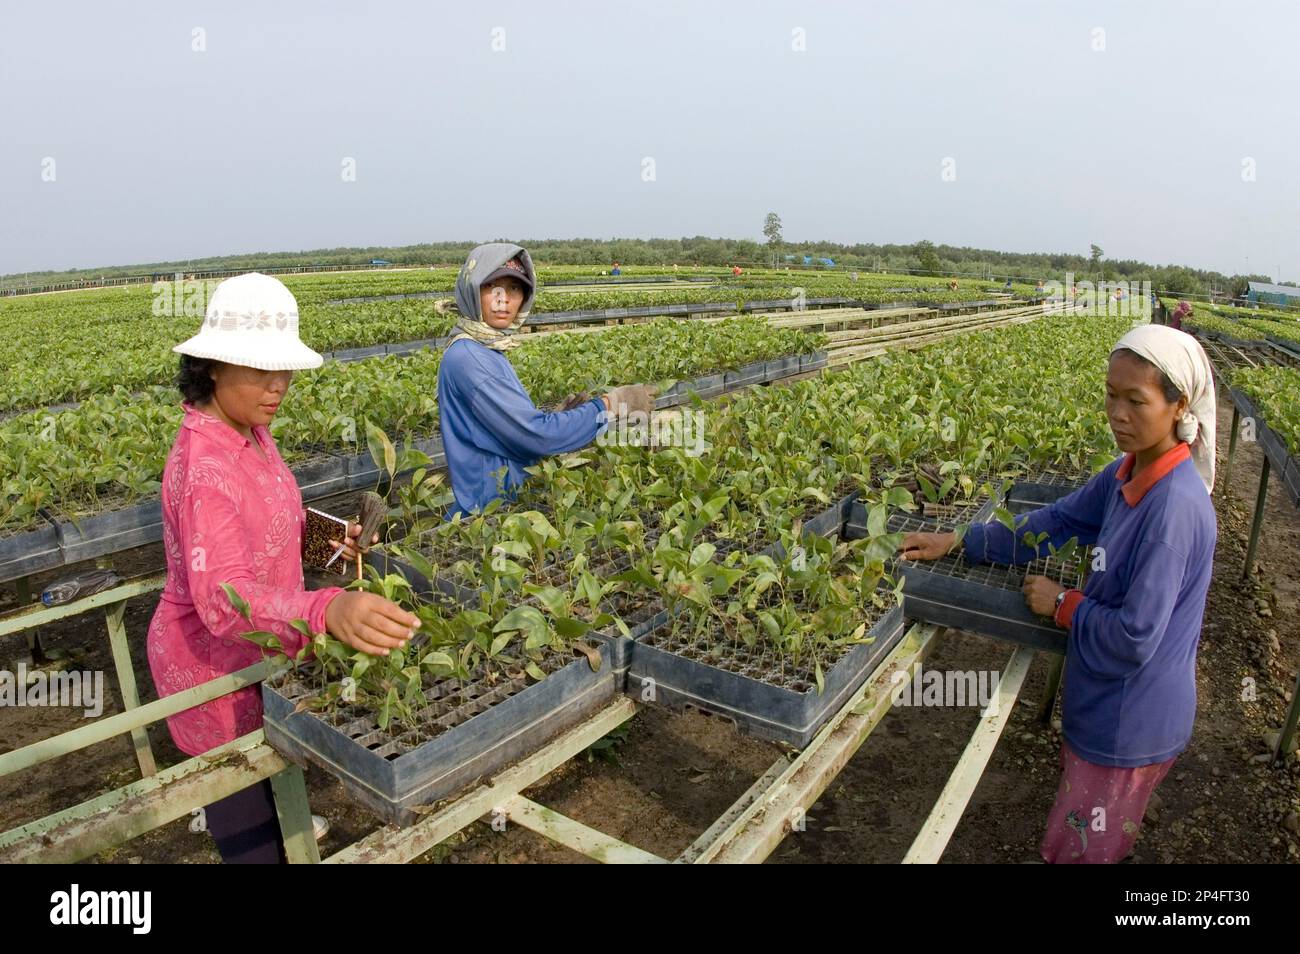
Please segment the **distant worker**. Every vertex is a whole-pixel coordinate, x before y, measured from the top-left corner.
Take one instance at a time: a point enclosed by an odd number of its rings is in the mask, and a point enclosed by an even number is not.
[[[621,274],[621,269],[619,263],[615,262],[610,272],[611,276],[617,276]]]
[[[949,291],[955,291],[959,289],[959,284],[957,280],[954,279],[949,281],[948,286]]]
[[[1192,308],[1191,303],[1185,300],[1180,300],[1174,311],[1170,313],[1166,325],[1177,330],[1182,330],[1182,324],[1184,319],[1191,315]]]
[[[742,274],[742,270],[739,265],[733,265],[732,271],[733,275],[738,277]]]

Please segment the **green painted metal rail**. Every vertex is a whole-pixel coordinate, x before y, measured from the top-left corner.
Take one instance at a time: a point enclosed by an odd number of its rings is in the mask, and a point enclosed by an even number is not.
[[[124,620],[126,606],[129,599],[157,591],[165,585],[166,573],[158,573],[126,581],[120,585],[66,604],[48,607],[38,603],[0,616],[0,637],[33,630],[42,625],[79,615],[100,608],[105,608],[105,618],[117,681],[124,708],[129,711],[140,707],[140,701]],[[156,762],[145,727],[141,725],[130,730],[133,748],[143,777],[156,773]],[[26,585],[19,587],[20,596],[28,593]],[[29,649],[35,649],[34,641],[29,640]]]

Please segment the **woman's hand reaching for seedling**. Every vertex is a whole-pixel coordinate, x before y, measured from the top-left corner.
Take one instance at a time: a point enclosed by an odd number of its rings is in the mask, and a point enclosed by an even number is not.
[[[912,532],[905,535],[901,549],[902,560],[911,561],[929,561],[941,559],[959,546],[960,542],[955,532]]]
[[[350,647],[372,655],[388,655],[392,649],[404,648],[417,631],[421,623],[420,618],[381,596],[372,593],[356,591],[344,591],[335,596],[327,606],[325,619],[327,631]]]
[[[655,400],[658,394],[658,389],[652,385],[638,384],[614,388],[602,395],[608,413],[616,417],[627,417],[635,413],[650,417],[655,409]]]
[[[1048,617],[1054,616],[1057,608],[1056,601],[1060,593],[1065,592],[1066,588],[1056,581],[1040,575],[1027,575],[1022,586],[1022,593],[1029,609],[1037,615]]]

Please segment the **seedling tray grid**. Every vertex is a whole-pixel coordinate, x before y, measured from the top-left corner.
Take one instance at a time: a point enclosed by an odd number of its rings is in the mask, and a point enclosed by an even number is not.
[[[1051,556],[1038,557],[1026,564],[972,563],[967,560],[964,552],[960,550],[938,560],[908,564],[912,568],[924,570],[937,575],[999,589],[1020,592],[1026,576],[1039,575],[1052,579],[1069,588],[1082,588],[1086,578],[1086,568],[1083,559],[1073,558],[1063,562]],[[888,528],[891,533],[935,532],[944,529],[934,522],[903,513],[894,513],[889,519]]]

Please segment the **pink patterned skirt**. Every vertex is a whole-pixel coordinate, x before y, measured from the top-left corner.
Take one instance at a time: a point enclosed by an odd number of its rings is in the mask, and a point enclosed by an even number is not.
[[[1063,741],[1061,755],[1063,775],[1039,852],[1047,863],[1117,863],[1132,851],[1151,795],[1170,770],[1177,757],[1158,763],[1130,768],[1097,765],[1081,758]]]

